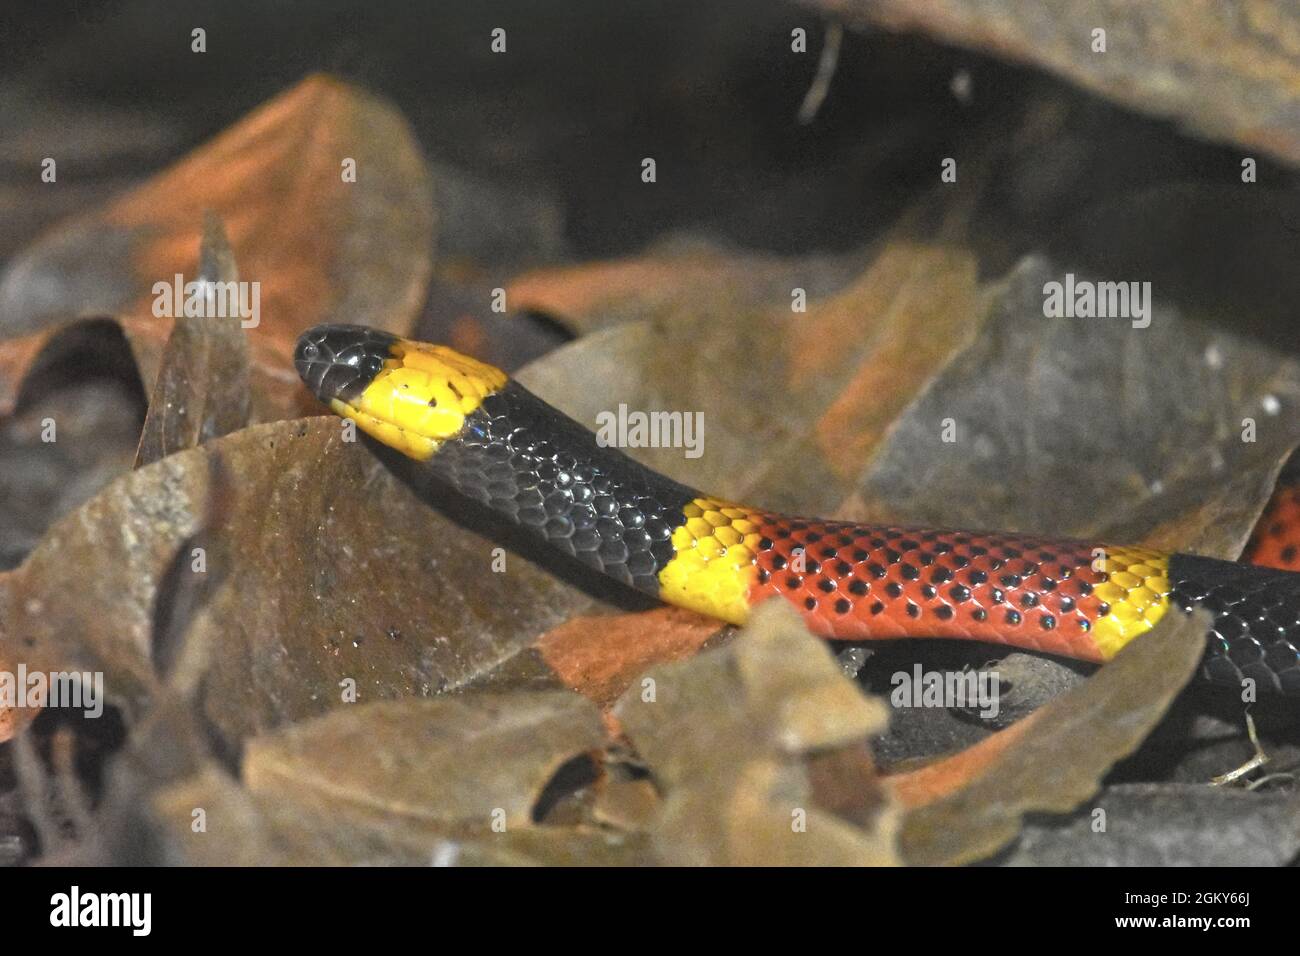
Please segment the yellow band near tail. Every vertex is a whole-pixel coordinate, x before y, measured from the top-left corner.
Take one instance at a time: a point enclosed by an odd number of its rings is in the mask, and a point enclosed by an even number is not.
[[[336,414],[353,419],[361,429],[372,437],[412,458],[423,460],[430,458],[445,440],[455,437],[464,426],[466,417],[478,408],[484,399],[504,386],[508,377],[501,370],[442,346],[399,340],[393,344],[389,358],[353,404],[336,399],[329,404]]]
[[[674,530],[672,537],[674,556],[659,572],[660,595],[663,600],[735,624],[742,624],[747,618],[750,610],[749,593],[758,573],[755,561],[761,539],[753,510],[718,499],[701,497],[693,500],[683,508],[686,521]]]
[[[1097,568],[1107,573],[1107,580],[1094,589],[1093,595],[1109,605],[1109,612],[1095,622],[1092,631],[1093,639],[1103,660],[1110,660],[1129,642],[1152,628],[1165,613],[1169,605],[1169,555],[1145,548],[1109,547],[1099,550]]]
[[[733,623],[743,623],[748,615],[759,574],[756,558],[762,549],[764,513],[717,498],[698,497],[683,507],[685,521],[672,532],[673,557],[658,574],[661,599]],[[1093,621],[1089,637],[1100,661],[1110,660],[1129,642],[1152,628],[1169,609],[1169,556],[1161,551],[1132,547],[1109,547],[1096,550],[1093,570],[1107,576],[1090,592],[1106,611]],[[846,582],[837,582],[834,595],[822,596],[832,612]]]

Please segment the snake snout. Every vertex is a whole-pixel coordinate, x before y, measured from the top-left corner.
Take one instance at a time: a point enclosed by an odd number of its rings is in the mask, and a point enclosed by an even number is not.
[[[306,331],[298,339],[294,353],[294,363],[299,375],[320,401],[327,404],[335,400],[349,401],[359,395],[374,378],[390,355],[396,336],[383,331],[357,325],[320,325]]]

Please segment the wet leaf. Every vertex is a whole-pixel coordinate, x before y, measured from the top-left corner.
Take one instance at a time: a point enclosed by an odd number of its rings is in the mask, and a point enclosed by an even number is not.
[[[1000,57],[1040,66],[1124,106],[1178,122],[1196,133],[1253,147],[1300,165],[1300,129],[1296,122],[1297,88],[1300,84],[1300,15],[1288,0],[1247,0],[1240,4],[1224,4],[1214,0],[1148,0],[1140,5],[1116,4],[1099,9],[1091,0],[1061,0],[1046,15],[1042,4],[1032,0],[811,0],[812,5],[858,24],[924,32],[944,43],[986,50]],[[1093,49],[1093,29],[1105,28],[1105,52]]]
[[[1104,775],[1117,760],[1135,750],[1167,710],[1171,701],[1193,673],[1203,654],[1207,619],[1202,615],[1171,614],[1124,650],[1084,684],[1049,703],[1025,719],[972,748],[922,769],[890,778],[891,791],[911,810],[904,816],[901,835],[902,854],[909,863],[927,865],[971,862],[991,856],[1015,837],[1027,812],[1067,813],[1096,792]]]
[[[886,710],[879,702],[865,698],[842,673],[822,643],[808,634],[792,609],[773,601],[755,611],[754,620],[729,644],[691,659],[653,668],[621,698],[614,712],[666,795],[661,814],[649,833],[657,856],[671,864],[880,864],[893,860],[893,814],[887,807],[877,812],[868,828],[856,826],[815,805],[803,757],[810,752],[857,744],[883,727]]]
[[[354,322],[405,331],[418,313],[431,269],[433,218],[428,171],[403,118],[377,99],[332,79],[315,75],[273,100],[179,162],[97,212],[62,223],[10,263],[0,280],[0,336],[20,336],[84,315],[120,315],[148,386],[155,380],[172,319],[154,317],[155,284],[197,278],[199,237],[205,211],[214,210],[227,225],[243,281],[256,284],[261,322],[249,337],[254,369],[253,402],[259,418],[287,417],[303,409],[306,396],[292,371],[291,350],[299,331],[321,321]],[[344,182],[344,160],[356,161],[356,182]]]

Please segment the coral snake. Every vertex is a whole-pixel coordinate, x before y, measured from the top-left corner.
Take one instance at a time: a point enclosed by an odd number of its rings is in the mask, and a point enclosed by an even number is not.
[[[704,495],[641,465],[494,368],[453,350],[358,326],[324,325],[302,334],[295,351],[296,370],[318,399],[373,438],[422,463],[432,474],[562,551],[611,577],[669,603],[739,625],[756,603],[777,595],[796,606],[812,632],[833,640],[915,637],[961,638],[1002,644],[1102,663],[1157,623],[1169,608],[1209,610],[1212,619],[1202,671],[1212,682],[1238,685],[1250,678],[1263,690],[1300,696],[1300,575],[1287,570],[1128,546],[1109,546],[1023,534],[933,530],[792,517]],[[1295,550],[1274,540],[1300,515],[1300,500],[1280,495],[1262,522],[1252,547],[1258,556],[1283,567],[1295,562]]]

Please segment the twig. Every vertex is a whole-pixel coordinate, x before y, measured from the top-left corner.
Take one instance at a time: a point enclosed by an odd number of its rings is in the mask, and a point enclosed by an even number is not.
[[[1270,758],[1264,751],[1258,738],[1253,718],[1247,709],[1245,716],[1248,734],[1255,751],[1254,756],[1237,768],[1224,774],[1212,778],[1211,783],[1216,786],[1220,786],[1232,783],[1269,762]]]
[[[837,66],[843,31],[842,23],[832,22],[828,25],[815,77],[799,109],[797,118],[800,125],[807,125],[815,118],[826,97]]]

